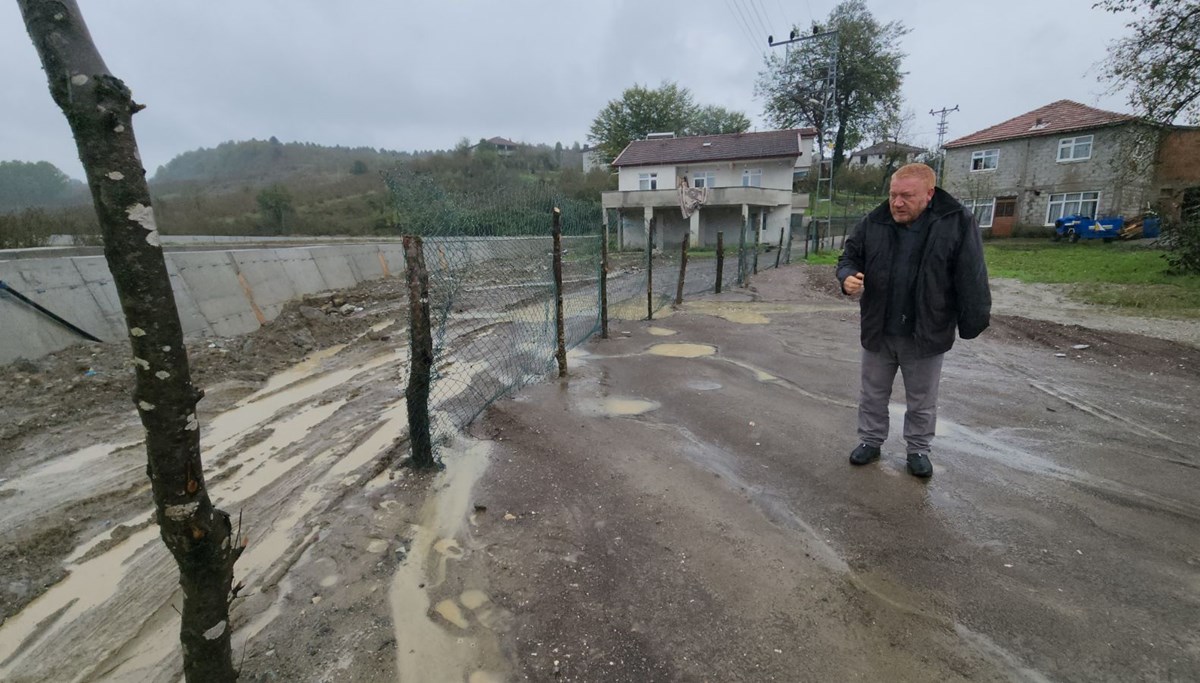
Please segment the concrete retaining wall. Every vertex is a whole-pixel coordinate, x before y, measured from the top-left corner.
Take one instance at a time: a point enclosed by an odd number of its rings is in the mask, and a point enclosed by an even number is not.
[[[189,338],[211,335],[227,337],[251,332],[277,315],[285,303],[304,295],[349,288],[368,280],[403,273],[404,256],[401,243],[383,243],[209,251],[167,252],[165,256],[184,332]],[[119,341],[128,338],[113,279],[102,255],[0,261],[0,279],[23,295],[104,341]],[[79,336],[4,291],[0,289],[0,364],[23,358],[33,359],[83,341]]]

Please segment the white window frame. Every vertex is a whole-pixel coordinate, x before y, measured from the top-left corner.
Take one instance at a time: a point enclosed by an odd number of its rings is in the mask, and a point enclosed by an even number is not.
[[[743,170],[741,186],[745,187],[762,187],[762,168],[748,168]]]
[[[995,171],[998,167],[999,148],[992,148],[994,149],[981,150],[973,152],[971,158],[970,172]],[[978,160],[980,162],[979,166],[975,165]],[[987,165],[990,159],[991,165]]]
[[[716,172],[711,170],[706,171],[694,171],[692,174],[692,187],[697,188],[711,188],[715,187],[716,181]]]
[[[639,191],[650,190],[658,190],[657,179],[657,172],[647,172],[645,173],[639,173],[638,180],[639,185],[638,186]]]
[[[1080,191],[1082,192],[1060,193],[1050,194],[1048,203],[1045,226],[1053,226],[1056,220],[1066,215],[1084,213],[1082,210],[1085,203],[1093,204],[1091,218],[1096,218],[1099,213],[1101,191]],[[1069,211],[1065,209],[1075,204],[1075,211]],[[1057,205],[1058,211],[1054,212]],[[1089,198],[1088,195],[1095,195]]]
[[[1057,161],[1061,163],[1084,161],[1091,158],[1094,144],[1094,135],[1086,135],[1059,139],[1057,155]],[[1078,150],[1085,145],[1087,151],[1086,156],[1080,155]]]
[[[972,212],[975,216],[981,229],[992,227],[994,221],[995,197],[987,199],[977,199],[979,200],[966,199],[962,201],[963,206]]]

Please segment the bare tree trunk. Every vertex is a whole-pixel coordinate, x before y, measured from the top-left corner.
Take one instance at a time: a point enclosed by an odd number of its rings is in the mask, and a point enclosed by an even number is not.
[[[554,207],[552,217],[553,275],[555,290],[556,355],[559,377],[565,377],[567,373],[567,359],[565,337],[562,262],[562,242],[561,213],[559,207]]]
[[[719,294],[722,290],[722,286],[724,259],[725,253],[723,239],[723,231],[718,231],[717,236],[717,243],[716,248],[717,252],[715,293]]]
[[[68,120],[84,167],[104,241],[105,254],[125,316],[136,369],[136,384],[133,397],[146,433],[148,469],[161,537],[178,564],[183,598],[181,634],[185,676],[188,681],[233,681],[238,677],[231,658],[229,618],[233,565],[243,550],[231,537],[230,516],[212,505],[203,476],[196,405],[203,394],[192,384],[183,335],[132,126],[132,115],[143,107],[134,102],[126,85],[110,73],[95,47],[75,0],[17,0],[25,23],[48,77],[50,93]]]
[[[423,242],[420,236],[404,235],[403,242],[406,260],[406,273],[410,307],[410,349],[411,357],[409,381],[406,391],[406,406],[409,423],[409,432],[413,467],[419,469],[432,468],[437,466],[432,450],[432,439],[429,402],[433,361],[433,346],[429,299],[428,276],[423,255]]]

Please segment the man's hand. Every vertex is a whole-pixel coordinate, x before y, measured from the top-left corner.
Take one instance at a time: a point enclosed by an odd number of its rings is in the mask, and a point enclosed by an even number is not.
[[[862,291],[864,284],[864,276],[862,272],[858,272],[853,275],[846,277],[842,284],[844,292],[849,295],[857,295]]]

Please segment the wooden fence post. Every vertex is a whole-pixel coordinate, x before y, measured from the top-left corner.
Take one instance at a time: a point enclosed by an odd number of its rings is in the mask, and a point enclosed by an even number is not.
[[[607,277],[609,266],[608,238],[607,225],[605,233],[602,237],[601,251],[600,286],[601,339],[609,339],[609,323],[607,289]]]
[[[688,252],[690,235],[685,235],[681,247],[681,259],[677,289],[674,305],[678,306],[682,304],[686,272],[688,260]]]
[[[436,466],[433,456],[429,404],[429,398],[433,357],[433,344],[429,302],[428,275],[423,256],[422,238],[414,235],[404,235],[403,241],[406,263],[406,279],[409,292],[410,310],[410,374],[406,395],[406,399],[413,466],[417,468],[431,468]]]
[[[647,245],[647,320],[653,320],[653,264],[654,230],[657,218],[653,216],[650,220],[646,243]]]
[[[722,290],[724,255],[723,231],[717,231],[716,278],[715,293],[719,294]]]
[[[564,377],[567,373],[567,363],[565,342],[562,263],[562,242],[561,211],[558,207],[554,207],[552,215],[553,263],[553,275],[555,290],[555,315],[557,344],[556,351],[556,356],[558,367],[558,377]]]

